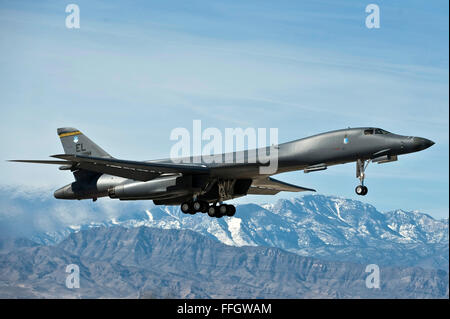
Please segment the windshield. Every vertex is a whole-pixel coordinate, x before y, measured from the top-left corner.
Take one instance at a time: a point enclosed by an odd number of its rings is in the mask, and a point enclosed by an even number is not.
[[[382,129],[377,128],[376,130],[375,128],[375,134],[388,134],[389,132]]]

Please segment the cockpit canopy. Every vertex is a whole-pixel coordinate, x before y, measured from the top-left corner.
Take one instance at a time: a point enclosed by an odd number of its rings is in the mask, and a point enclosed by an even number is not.
[[[389,134],[389,132],[385,130],[378,128],[368,128],[370,129],[365,129],[364,131],[364,135],[383,134]]]

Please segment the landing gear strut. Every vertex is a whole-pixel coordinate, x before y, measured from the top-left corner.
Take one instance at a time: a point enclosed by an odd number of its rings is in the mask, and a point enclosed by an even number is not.
[[[370,160],[360,160],[358,159],[356,163],[356,176],[360,181],[361,184],[356,187],[355,191],[357,195],[365,196],[368,192],[368,188],[364,185],[365,171],[370,162]]]

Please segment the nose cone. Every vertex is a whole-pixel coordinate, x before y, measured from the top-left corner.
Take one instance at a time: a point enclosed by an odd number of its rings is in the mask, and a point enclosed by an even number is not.
[[[434,142],[428,139],[419,137],[414,137],[413,140],[414,148],[418,151],[420,151],[428,148],[435,144]]]

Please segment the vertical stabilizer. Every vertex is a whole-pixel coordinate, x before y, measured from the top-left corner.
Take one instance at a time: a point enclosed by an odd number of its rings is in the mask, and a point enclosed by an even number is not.
[[[64,127],[66,128],[58,128],[57,132],[61,140],[65,153],[68,154],[83,155],[97,157],[107,157],[112,158],[109,154],[96,144],[89,139],[89,138],[76,128]]]

